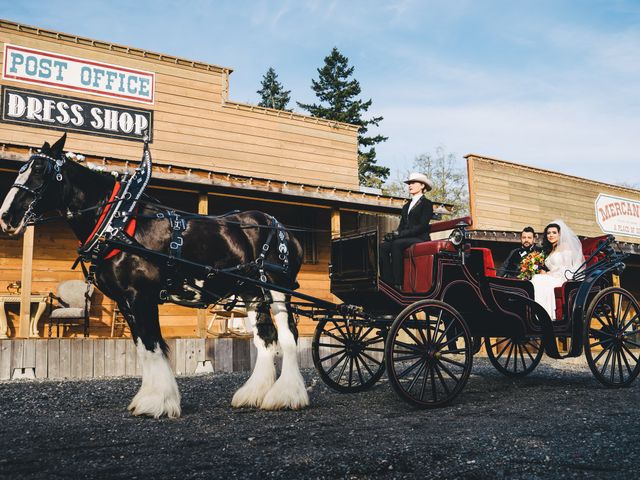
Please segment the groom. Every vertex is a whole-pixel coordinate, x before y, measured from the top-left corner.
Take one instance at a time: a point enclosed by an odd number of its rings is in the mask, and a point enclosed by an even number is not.
[[[541,251],[541,249],[534,244],[535,232],[533,228],[528,226],[521,231],[521,246],[511,251],[509,255],[497,272],[497,275],[501,277],[512,278],[516,278],[520,272],[520,264],[525,257],[530,253],[534,251]]]

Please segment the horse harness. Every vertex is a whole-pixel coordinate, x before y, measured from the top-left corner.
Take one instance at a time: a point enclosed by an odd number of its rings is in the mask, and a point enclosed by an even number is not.
[[[47,160],[45,164],[44,179],[43,184],[34,189],[18,183],[15,183],[11,186],[27,192],[34,196],[32,201],[29,205],[25,213],[24,218],[25,224],[33,224],[39,216],[35,212],[36,205],[41,200],[50,184],[51,183],[49,174],[53,171],[56,182],[62,182],[61,168],[66,162],[65,158],[56,159],[42,153],[36,153],[31,156],[30,160],[21,167],[19,171],[20,174],[24,173],[33,163],[33,159],[40,158]]]

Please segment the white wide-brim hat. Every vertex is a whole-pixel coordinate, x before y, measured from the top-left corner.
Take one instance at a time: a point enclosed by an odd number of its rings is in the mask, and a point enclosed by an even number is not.
[[[415,172],[411,172],[408,179],[403,182],[408,184],[414,182],[418,182],[422,183],[426,186],[428,191],[433,189],[433,184],[431,180],[425,175],[421,173]]]

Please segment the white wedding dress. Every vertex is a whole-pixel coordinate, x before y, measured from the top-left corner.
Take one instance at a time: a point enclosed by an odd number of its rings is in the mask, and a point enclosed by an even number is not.
[[[547,312],[552,320],[556,318],[555,311],[555,296],[554,289],[562,285],[575,274],[582,264],[584,260],[580,241],[570,228],[561,220],[557,220],[551,223],[557,223],[560,227],[560,238],[556,247],[544,262],[549,271],[545,274],[538,274],[533,276],[531,280],[534,287],[534,291],[535,301],[543,307]]]

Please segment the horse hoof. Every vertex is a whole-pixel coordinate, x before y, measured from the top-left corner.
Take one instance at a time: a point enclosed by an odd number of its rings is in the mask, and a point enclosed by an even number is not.
[[[265,410],[272,410],[289,409],[296,410],[304,408],[309,405],[309,400],[308,393],[304,385],[302,377],[298,378],[300,379],[280,381],[280,379],[276,382],[266,395],[260,407]]]
[[[266,394],[272,387],[274,383],[273,378],[271,381],[263,382],[259,385],[258,382],[253,382],[249,381],[236,392],[233,397],[231,403],[232,407],[237,408],[256,408],[260,407]]]
[[[180,398],[173,396],[166,396],[159,394],[137,394],[134,398],[128,408],[132,415],[139,416],[147,416],[155,418],[159,418],[165,416],[169,418],[177,418],[181,416]]]

